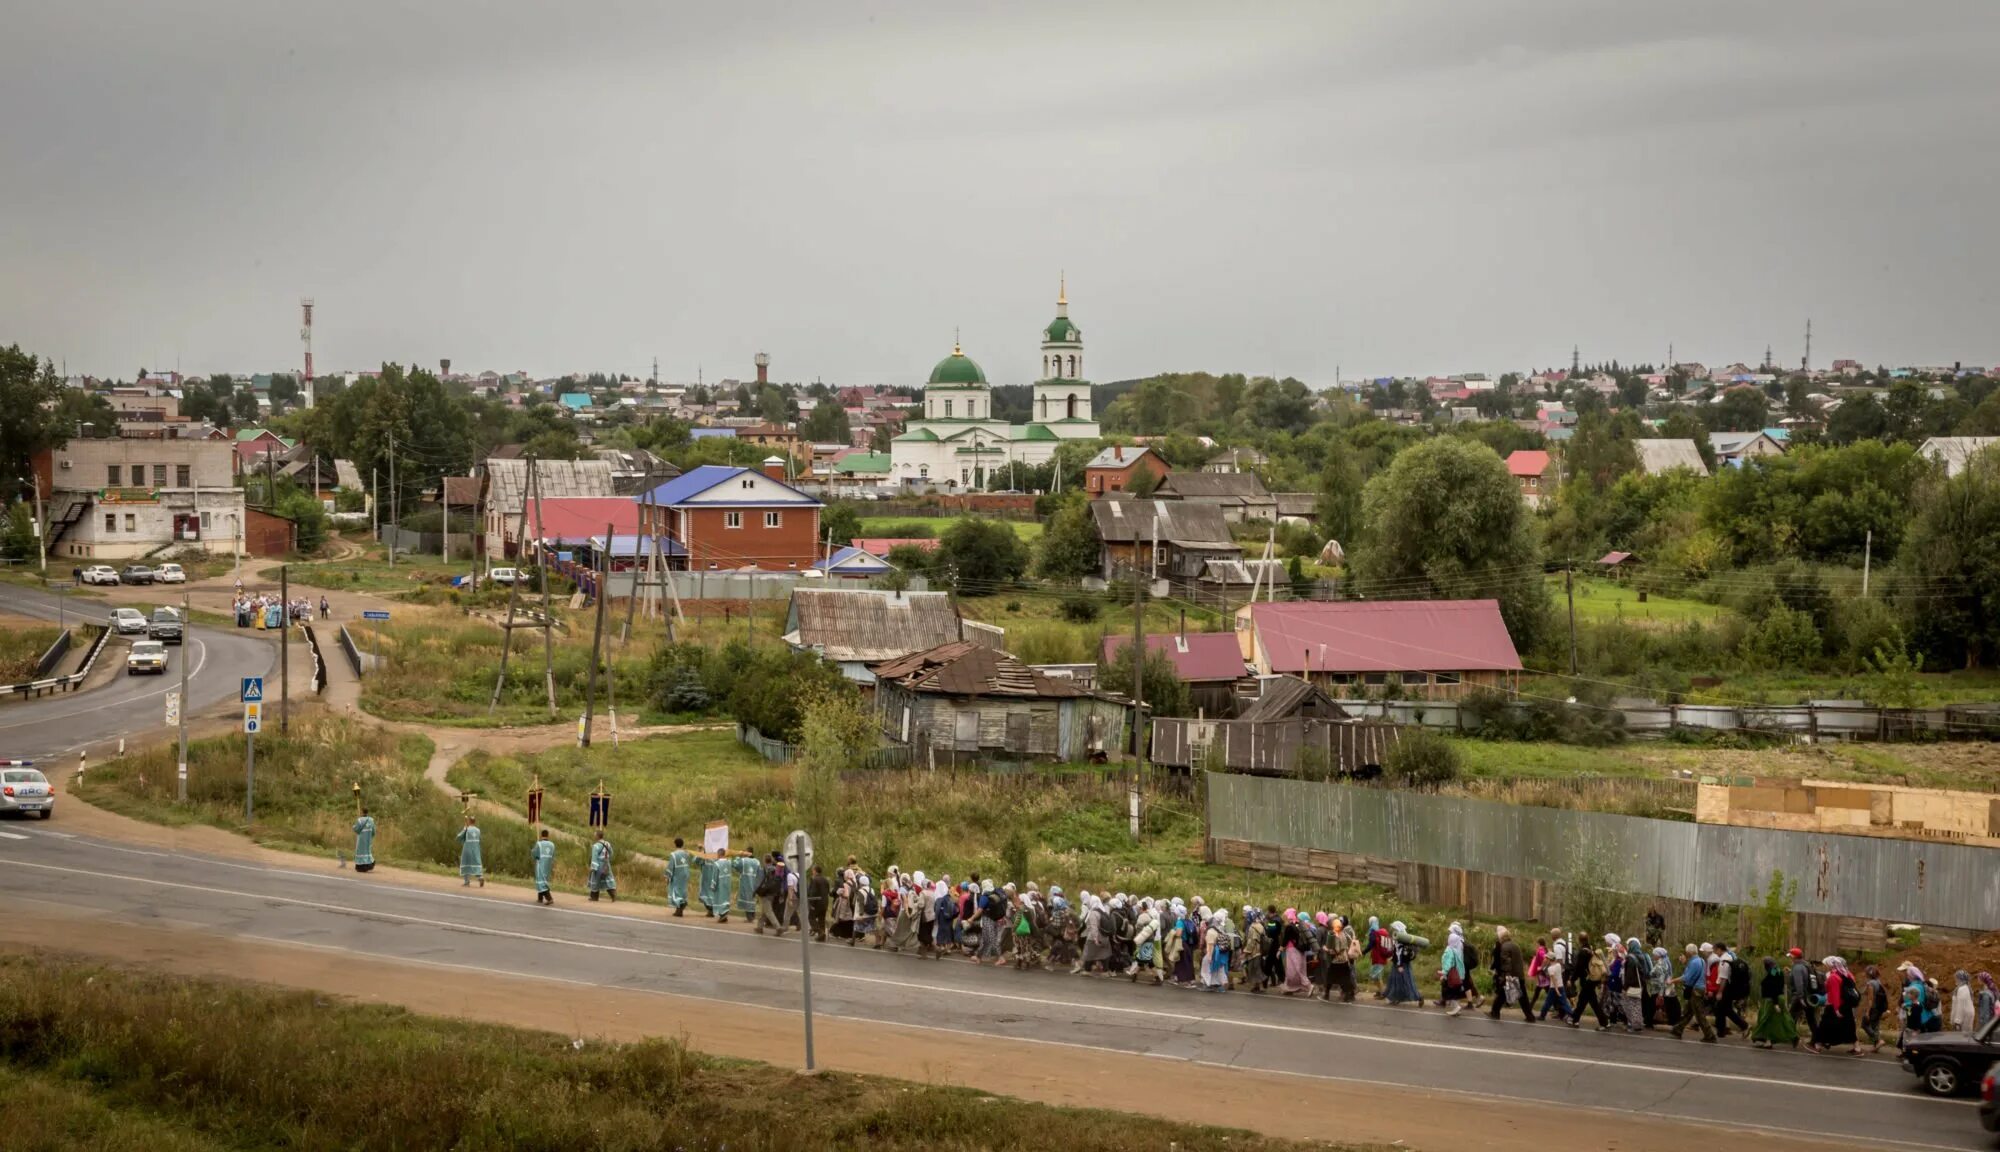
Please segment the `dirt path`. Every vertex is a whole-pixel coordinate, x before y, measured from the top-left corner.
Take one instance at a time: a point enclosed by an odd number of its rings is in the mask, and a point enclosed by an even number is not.
[[[1237,1127],[1290,1138],[1349,1141],[1445,1152],[1543,1152],[1554,1139],[1565,1146],[1637,1152],[1682,1152],[1689,1148],[1754,1148],[1793,1152],[1830,1152],[1854,1147],[1760,1131],[1753,1133],[1616,1112],[1546,1106],[1330,1078],[1302,1077],[902,1026],[815,1014],[816,1047],[821,1068],[972,1088],[1062,1106],[1106,1108],[1183,1121]],[[169,928],[118,924],[52,903],[0,896],[0,949],[31,953],[58,939],[62,950],[152,972],[248,980],[457,1018],[542,1030],[588,1042],[677,1036],[707,1054],[796,1066],[803,1054],[799,1016],[790,1011],[622,989],[590,988],[476,970],[380,960],[339,950],[212,936]]]

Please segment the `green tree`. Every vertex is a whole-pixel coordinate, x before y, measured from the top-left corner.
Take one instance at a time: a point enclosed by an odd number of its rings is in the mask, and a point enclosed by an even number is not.
[[[1638,459],[1635,441],[1644,434],[1636,417],[1630,411],[1614,415],[1598,411],[1588,411],[1581,414],[1565,453],[1566,471],[1573,481],[1587,484],[1596,489],[1606,488],[1623,475],[1637,469]]]
[[[1038,575],[1045,579],[1065,582],[1076,581],[1101,571],[1101,542],[1089,504],[1079,495],[1065,498],[1062,506],[1048,521],[1044,532],[1036,547],[1035,566]]]
[[[229,405],[229,411],[234,422],[240,425],[256,425],[262,417],[262,408],[254,391],[247,387],[237,389]]]
[[[1547,627],[1549,604],[1536,528],[1503,461],[1485,446],[1445,436],[1401,452],[1389,468],[1368,483],[1364,503],[1365,533],[1358,555],[1350,553],[1349,568],[1362,595],[1377,599],[1496,599],[1517,649],[1531,650],[1539,644]]]
[[[941,537],[930,566],[931,572],[946,581],[962,595],[973,596],[991,595],[1018,581],[1027,569],[1029,552],[1011,525],[1000,521],[967,518],[958,521]]]
[[[297,403],[302,396],[298,379],[289,373],[278,373],[271,377],[268,395],[274,407],[290,406]]]
[[[32,476],[32,460],[37,454],[63,446],[77,432],[74,425],[65,424],[55,405],[65,388],[51,362],[41,362],[15,344],[0,350],[0,471],[0,489],[8,499],[33,498],[32,486],[22,481]]]
[[[1384,770],[1389,779],[1407,789],[1433,791],[1458,779],[1462,770],[1460,754],[1450,739],[1417,725],[1399,729],[1397,740],[1385,758]]]
[[[1659,438],[1692,440],[1706,467],[1711,474],[1716,471],[1717,465],[1714,449],[1709,439],[1708,430],[1694,411],[1684,406],[1677,405],[1663,420],[1658,432]]]
[[[839,773],[859,764],[868,751],[879,743],[876,718],[850,683],[826,680],[811,685],[803,694],[794,798],[803,826],[819,835],[829,832],[839,810]]]
[[[1193,710],[1189,689],[1179,678],[1171,659],[1163,652],[1151,648],[1146,654],[1143,674],[1144,702],[1153,716],[1176,717],[1191,715]],[[1098,685],[1107,691],[1130,697],[1133,684],[1133,655],[1136,650],[1128,638],[1108,661],[1100,658]]]
[[[829,443],[848,444],[852,436],[849,418],[843,407],[837,403],[829,401],[820,403],[800,422],[798,431],[801,439],[813,443]]]
[[[1916,489],[1899,559],[1901,580],[1896,595],[1909,621],[1912,643],[1934,668],[1985,667],[2000,644],[2000,452],[1990,450],[1976,454],[1956,477],[1945,477],[1942,468],[1933,468]]]
[[[823,542],[829,540],[832,548],[836,549],[850,545],[853,539],[862,533],[861,518],[854,505],[846,501],[830,501],[822,511],[820,525]]]
[[[1882,406],[1871,395],[1863,394],[1846,399],[1828,417],[1824,435],[1828,442],[1839,445],[1855,443],[1864,440],[1886,440],[1891,438],[1888,417]]]
[[[1315,520],[1321,531],[1328,538],[1346,543],[1354,540],[1362,522],[1364,482],[1358,455],[1345,451],[1330,452],[1320,476],[1319,494],[1315,504]]]
[[[1798,884],[1795,878],[1788,881],[1782,870],[1773,870],[1760,903],[1752,909],[1752,942],[1758,955],[1782,956],[1790,945],[1793,909],[1796,903]]]

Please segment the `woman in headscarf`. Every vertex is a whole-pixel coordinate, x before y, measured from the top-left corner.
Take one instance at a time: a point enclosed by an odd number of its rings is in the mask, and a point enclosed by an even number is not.
[[[1534,950],[1528,961],[1527,972],[1530,986],[1526,991],[1526,1003],[1531,1015],[1537,1010],[1540,1001],[1547,993],[1549,985],[1548,970],[1549,956],[1546,937],[1537,937]]]
[[[1766,956],[1762,959],[1763,971],[1759,984],[1760,1002],[1756,1024],[1749,1035],[1753,1046],[1769,1049],[1784,1043],[1796,1048],[1799,1041],[1798,1031],[1789,1006],[1787,971],[1779,966],[1774,958]]]
[[[1940,1030],[1941,1020],[1937,996],[1921,970],[1911,962],[1905,961],[1896,969],[1903,982],[1901,1018],[1904,1032],[1928,1033]]]
[[[1656,946],[1651,950],[1643,1025],[1649,1030],[1658,1022],[1664,1022],[1670,1027],[1678,1021],[1679,1005],[1671,991],[1674,975],[1669,953],[1664,946]]]
[[[991,878],[982,882],[977,910],[979,945],[973,959],[974,964],[991,960],[997,967],[1001,961],[1001,950],[1003,942],[1003,929],[1007,923],[1008,897],[996,888]]]
[[[1218,992],[1227,990],[1230,982],[1230,930],[1226,911],[1217,911],[1203,935],[1203,952],[1202,983],[1206,991]]]
[[[1604,968],[1602,983],[1602,1015],[1598,1031],[1608,1031],[1614,1023],[1624,1022],[1626,1018],[1624,991],[1625,968],[1628,962],[1625,944],[1616,933],[1607,933],[1603,938],[1604,948],[1600,955]]]
[[[1344,916],[1334,916],[1332,921],[1319,972],[1319,996],[1330,1004],[1335,988],[1340,991],[1344,1003],[1352,1003],[1356,990],[1353,972],[1353,964],[1358,954],[1359,944]]]
[[[1982,1028],[1996,1015],[1996,999],[2000,999],[2000,987],[1996,987],[1995,978],[1988,972],[1982,971],[1976,974],[1977,987],[1975,993],[1975,1029]]]
[[[931,897],[934,909],[934,919],[932,927],[935,958],[942,960],[947,952],[955,948],[957,943],[957,899],[949,877],[945,875],[936,882],[932,890]]]
[[[1879,1052],[1881,1045],[1880,1023],[1888,1011],[1888,996],[1877,966],[1869,965],[1865,970],[1866,980],[1863,989],[1866,1001],[1866,1007],[1861,1019],[1861,1026],[1871,1043],[1873,1052]]]
[[[874,931],[876,918],[880,910],[880,895],[874,890],[867,874],[861,873],[856,876],[852,911],[854,918],[853,932],[849,940],[850,946],[856,945]]]
[[[1628,1032],[1636,1033],[1644,1030],[1645,1006],[1647,998],[1647,987],[1650,964],[1645,950],[1638,938],[1628,936],[1624,942],[1624,953],[1622,979],[1622,994],[1625,1016],[1625,1024]]]
[[[914,878],[899,878],[895,914],[889,940],[889,947],[892,952],[899,953],[916,947],[919,941],[918,930],[923,918],[923,909],[929,902],[914,882]]]
[[[831,934],[852,944],[854,933],[854,886],[851,880],[843,876],[836,889],[831,911]]]
[[[1414,965],[1419,951],[1429,946],[1428,939],[1410,934],[1402,921],[1391,923],[1390,932],[1393,947],[1387,984],[1386,1000],[1391,1003],[1414,1002],[1417,1007],[1423,1007],[1424,1001],[1414,979]]]
[[[1156,985],[1159,981],[1159,969],[1154,965],[1161,945],[1158,913],[1151,899],[1142,899],[1139,908],[1139,919],[1134,941],[1134,964],[1130,973],[1131,980],[1136,984],[1143,974],[1151,977]]]
[[[1283,923],[1279,931],[1279,939],[1285,995],[1292,996],[1309,993],[1311,988],[1306,976],[1306,961],[1307,937],[1295,908],[1287,908],[1283,914]]]
[[[1276,964],[1274,958],[1278,945],[1278,924],[1275,917],[1266,917],[1251,905],[1244,905],[1242,909],[1245,952],[1243,959],[1244,984],[1251,993],[1260,993],[1275,979],[1266,976],[1275,970]]]
[[[1393,952],[1393,943],[1386,932],[1380,928],[1378,917],[1370,916],[1368,920],[1368,934],[1364,945],[1370,964],[1370,978],[1374,988],[1374,998],[1380,1000],[1385,998],[1385,968]]]
[[[1950,1014],[1950,1026],[1952,1030],[1967,1034],[1973,1032],[1976,1013],[1975,1002],[1971,988],[1971,977],[1967,971],[1960,969],[1955,974],[1955,988],[1952,995]]]
[[[1446,1006],[1446,1015],[1455,1017],[1462,1009],[1469,977],[1464,961],[1463,952],[1464,937],[1462,927],[1458,922],[1452,922],[1449,926],[1440,966],[1441,1002]]]
[[[1083,950],[1076,972],[1081,975],[1104,971],[1111,955],[1111,949],[1106,924],[1108,909],[1101,898],[1093,895],[1088,897],[1089,903],[1083,917],[1082,936]]]
[[[1855,982],[1843,957],[1831,956],[1822,961],[1825,967],[1825,1006],[1821,1013],[1811,1050],[1824,1053],[1844,1043],[1852,1055],[1860,1055],[1855,1024],[1857,995]]]
[[[1173,906],[1176,914],[1175,933],[1178,942],[1173,944],[1174,982],[1183,987],[1194,987],[1204,954],[1204,926],[1177,897]]]
[[[1070,967],[1078,958],[1076,917],[1060,886],[1052,885],[1049,892],[1046,930],[1049,942],[1048,960],[1051,967]]]

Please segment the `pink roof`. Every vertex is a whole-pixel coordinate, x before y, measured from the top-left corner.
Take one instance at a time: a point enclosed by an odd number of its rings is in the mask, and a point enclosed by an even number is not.
[[[1150,634],[1145,638],[1148,653],[1164,652],[1175,667],[1177,677],[1184,682],[1232,681],[1243,677],[1248,673],[1235,632]],[[1103,657],[1109,662],[1130,642],[1130,636],[1110,635],[1102,640]]]
[[[852,546],[874,556],[886,558],[889,551],[895,547],[905,545],[916,546],[920,551],[929,552],[935,550],[939,542],[933,538],[856,538],[851,541]]]
[[[1273,672],[1510,671],[1523,668],[1495,600],[1467,600],[1352,602],[1277,602],[1251,605],[1251,619]]]
[[[1540,450],[1517,450],[1509,455],[1506,462],[1510,473],[1516,477],[1537,477],[1545,474],[1549,466],[1550,458],[1548,452]]]
[[[575,540],[604,535],[607,523],[612,524],[614,534],[635,534],[640,532],[638,503],[629,497],[571,497],[540,500],[541,538]],[[537,511],[531,502],[527,514],[527,532],[532,537],[536,535]],[[509,517],[508,531],[512,532],[513,524]]]

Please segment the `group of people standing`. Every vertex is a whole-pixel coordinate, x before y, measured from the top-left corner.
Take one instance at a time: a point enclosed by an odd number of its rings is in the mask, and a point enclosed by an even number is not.
[[[233,604],[236,627],[264,629],[280,629],[288,625],[297,625],[314,620],[314,605],[308,597],[297,597],[287,603],[275,594],[266,593],[244,594],[239,581]],[[330,604],[323,594],[318,602],[318,619],[330,619]]]

